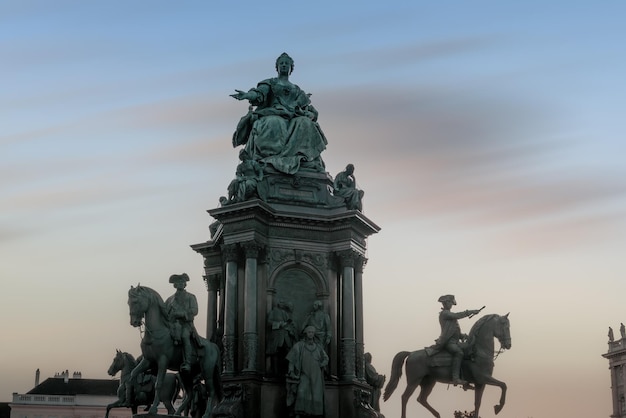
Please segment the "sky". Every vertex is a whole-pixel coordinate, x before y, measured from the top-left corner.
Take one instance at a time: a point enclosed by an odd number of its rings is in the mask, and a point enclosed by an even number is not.
[[[512,347],[498,357],[493,376],[508,383],[507,402],[499,418],[607,417],[612,413],[606,332],[626,320],[623,301],[626,290],[626,183],[625,146],[626,2],[383,1],[294,3],[290,2],[53,1],[5,0],[0,5],[0,276],[3,284],[0,369],[0,402],[32,389],[37,367],[44,379],[64,370],[81,371],[84,378],[104,378],[116,349],[139,354],[140,332],[129,325],[127,290],[138,283],[155,288],[165,297],[173,292],[168,276],[186,271],[190,276],[189,289],[206,308],[202,258],[189,247],[209,239],[210,214],[235,173],[239,150],[231,146],[232,131],[248,107],[228,96],[236,89],[245,90],[274,75],[275,57],[286,51],[296,60],[291,80],[310,94],[329,144],[322,156],[332,177],[353,162],[358,185],[365,192],[363,213],[382,229],[368,239],[368,262],[364,272],[365,344],[378,371],[389,376],[392,357],[398,352],[428,347],[439,334],[439,295],[456,294],[457,310],[485,308],[484,313],[510,314]],[[473,393],[439,384],[429,399],[442,416],[473,408]],[[380,406],[385,417],[398,417],[404,379],[390,400]],[[491,418],[500,390],[487,387],[480,416]],[[431,416],[411,397],[408,416]],[[205,307],[195,321],[197,329],[206,329]],[[475,319],[460,320],[463,331],[468,332]]]

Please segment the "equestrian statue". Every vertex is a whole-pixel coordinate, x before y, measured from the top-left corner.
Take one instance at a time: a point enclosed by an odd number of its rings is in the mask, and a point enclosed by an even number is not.
[[[112,403],[107,405],[105,418],[109,417],[110,410],[114,408],[126,407],[130,407],[133,415],[137,414],[138,407],[144,405],[148,407],[153,404],[155,393],[155,376],[148,372],[139,374],[134,380],[130,379],[131,372],[136,366],[138,361],[129,353],[116,350],[116,354],[108,370],[109,376],[114,376],[120,371],[120,384],[117,392],[118,400]],[[175,410],[173,404],[177,397],[180,389],[179,381],[176,374],[172,373],[166,373],[160,389],[159,397],[168,411],[168,414],[174,414]]]
[[[511,348],[511,340],[508,315],[489,314],[482,317],[473,325],[468,336],[461,334],[457,319],[475,316],[484,308],[454,313],[449,310],[456,302],[453,295],[444,295],[438,300],[444,305],[439,317],[442,331],[434,346],[412,352],[406,351],[399,352],[393,359],[390,379],[384,391],[383,397],[384,401],[388,400],[398,385],[402,372],[402,366],[405,366],[407,386],[401,398],[402,402],[401,418],[406,418],[406,407],[409,399],[417,387],[421,387],[417,400],[437,418],[441,416],[428,402],[428,397],[437,382],[458,385],[475,391],[474,416],[478,417],[483,393],[486,385],[498,386],[502,389],[499,404],[494,406],[495,415],[504,407],[507,387],[505,383],[492,377],[495,357],[503,350]],[[494,357],[494,338],[500,342],[501,348]]]
[[[222,400],[222,386],[220,373],[221,361],[219,349],[217,345],[197,335],[192,323],[193,316],[197,315],[197,303],[194,296],[184,290],[188,275],[184,274],[170,276],[170,283],[173,283],[177,291],[166,303],[156,291],[144,286],[131,287],[128,293],[128,302],[130,313],[130,324],[135,327],[144,327],[144,334],[140,345],[142,350],[143,358],[131,373],[131,379],[149,369],[157,370],[154,401],[148,413],[155,415],[160,401],[159,392],[168,369],[179,373],[184,393],[183,399],[175,415],[189,409],[193,393],[194,379],[203,381],[208,399],[203,418],[209,418],[214,406]]]

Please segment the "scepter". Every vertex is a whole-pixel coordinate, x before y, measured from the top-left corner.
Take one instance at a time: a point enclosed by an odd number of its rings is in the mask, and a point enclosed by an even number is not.
[[[486,306],[481,307],[478,311],[479,312],[474,313],[469,315],[468,318],[471,318],[482,311]]]

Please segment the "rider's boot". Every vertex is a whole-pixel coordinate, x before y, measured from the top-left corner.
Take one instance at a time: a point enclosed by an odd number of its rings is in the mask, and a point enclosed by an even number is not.
[[[191,343],[189,338],[183,338],[183,362],[181,366],[181,371],[190,371],[191,369],[190,362],[189,360],[192,352]]]
[[[462,359],[462,355],[456,355],[453,357],[452,366],[452,384],[456,386],[457,385],[465,386],[468,383],[460,378],[460,371]]]

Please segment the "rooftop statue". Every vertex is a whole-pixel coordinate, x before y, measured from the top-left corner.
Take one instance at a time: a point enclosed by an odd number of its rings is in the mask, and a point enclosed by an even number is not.
[[[364,191],[357,189],[356,184],[356,180],[354,174],[354,164],[348,164],[345,170],[337,174],[335,178],[333,187],[335,196],[342,197],[345,201],[346,207],[351,210],[357,210],[362,211],[362,199],[364,195]]]
[[[247,156],[262,165],[264,169],[270,166],[279,172],[293,174],[304,168],[324,173],[325,167],[320,154],[326,147],[327,141],[317,122],[318,113],[311,104],[310,95],[306,93],[298,86],[290,81],[289,77],[294,68],[294,60],[284,52],[276,60],[277,77],[266,79],[258,83],[256,87],[245,92],[238,89],[231,97],[240,100],[247,100],[250,104],[249,111],[240,121],[233,136],[233,147],[243,145]]]

